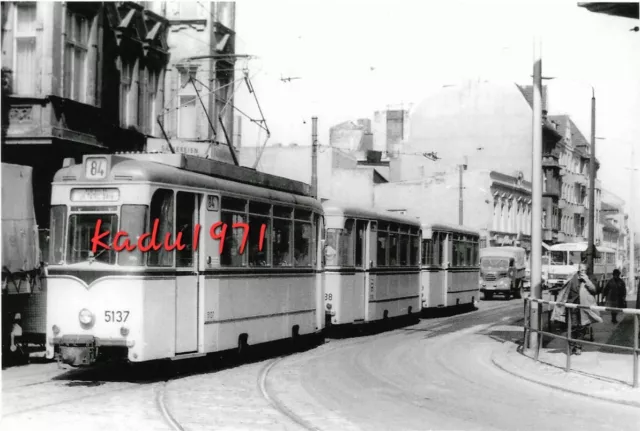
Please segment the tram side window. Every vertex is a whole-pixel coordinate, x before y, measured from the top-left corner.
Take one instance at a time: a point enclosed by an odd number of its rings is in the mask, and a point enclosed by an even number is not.
[[[414,266],[419,265],[419,254],[420,236],[417,234],[413,234],[410,238],[410,265]]]
[[[273,262],[274,266],[293,266],[293,260],[291,255],[292,247],[291,235],[292,233],[292,208],[274,206],[273,213],[273,233],[272,237],[273,241],[272,245],[273,255]]]
[[[294,226],[294,262],[296,267],[307,267],[311,265],[310,252],[311,247],[312,227],[311,223],[295,221]]]
[[[437,261],[440,266],[443,266],[447,260],[445,254],[445,244],[448,240],[447,234],[443,233],[440,233],[436,235],[438,235],[437,246],[437,253],[438,251]]]
[[[433,252],[432,249],[432,244],[431,240],[425,239],[422,240],[421,261],[422,265],[427,265],[431,260]]]
[[[399,243],[398,239],[397,226],[392,225],[390,230],[393,231],[389,233],[389,266],[396,266],[398,263],[398,255]]]
[[[269,253],[272,241],[271,230],[271,221],[270,217],[271,211],[271,205],[267,203],[255,202],[249,202],[249,214],[248,251],[249,266],[254,266],[265,267],[271,265]],[[260,247],[261,234],[261,230],[264,225],[265,227],[264,237],[262,237],[262,247]]]
[[[66,205],[57,205],[51,207],[50,236],[50,240],[49,263],[54,265],[63,263],[64,259],[64,245],[65,241],[64,237],[67,214],[67,209]]]
[[[474,245],[471,238],[467,236],[466,249],[466,258],[465,263],[468,267],[473,265],[473,251]]]
[[[137,245],[139,239],[146,231],[148,205],[122,205],[121,210],[121,223],[120,230],[126,232],[130,244]],[[127,251],[124,247],[118,254],[118,264],[122,266],[140,266],[144,265],[145,253],[137,246],[132,251]],[[118,245],[122,246],[126,243],[124,239],[120,239]]]
[[[407,266],[409,262],[408,260],[409,252],[408,247],[409,249],[409,238],[407,234],[399,234],[399,238],[398,242],[399,246],[399,265],[403,266]]]
[[[358,220],[356,224],[356,234],[355,257],[355,267],[362,267],[364,259],[364,249],[366,229],[366,222],[362,220]]]
[[[340,245],[339,262],[340,266],[354,266],[355,262],[355,253],[354,246],[355,238],[354,219],[349,219],[345,221],[344,229],[342,235],[340,239]]]
[[[163,242],[168,233],[172,238],[173,228],[174,228],[173,191],[165,189],[158,189],[154,194],[151,200],[150,211],[150,223],[152,227],[157,219],[158,223],[158,229],[157,234],[158,242]],[[167,251],[163,245],[157,250],[151,249],[148,253],[148,266],[173,266],[173,251]]]
[[[193,247],[194,224],[196,207],[195,194],[183,192],[178,192],[176,198],[176,217],[175,236],[181,233],[181,242],[184,246],[183,250],[176,249],[176,266],[186,268],[193,267],[195,252]]]
[[[386,224],[380,223],[378,228],[377,243],[377,266],[387,266],[387,252],[389,245],[389,240],[388,225]]]

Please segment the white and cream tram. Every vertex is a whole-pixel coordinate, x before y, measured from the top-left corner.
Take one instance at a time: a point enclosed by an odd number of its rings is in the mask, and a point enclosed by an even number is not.
[[[479,296],[479,232],[459,226],[438,223],[438,224],[422,224],[421,293],[422,309],[425,310],[455,306],[473,307]]]
[[[420,312],[420,278],[419,258],[420,224],[419,219],[382,210],[360,208],[327,201],[323,203],[325,222],[324,267],[324,301],[328,325],[341,325],[362,323],[409,315]]]
[[[48,267],[47,328],[47,358],[53,358],[58,351],[63,361],[73,365],[89,365],[104,355],[120,355],[132,362],[190,357],[294,337],[321,333],[325,322],[318,238],[322,231],[322,208],[319,202],[303,192],[293,193],[307,185],[243,168],[178,154],[134,154],[126,155],[84,156],[82,165],[72,165],[57,171],[52,188],[50,261]],[[91,248],[98,222],[102,242],[112,248]],[[138,247],[116,252],[113,247],[135,244],[152,248],[144,251]],[[227,224],[225,242],[220,241],[223,225]],[[181,242],[172,250],[179,237]]]
[[[549,279],[548,284],[552,287],[558,287],[564,285],[577,272],[579,263],[587,263],[587,254],[588,244],[585,242],[578,242],[574,243],[564,243],[556,244],[550,247],[550,251],[551,263],[549,271]],[[594,258],[593,280],[603,287],[606,279],[611,277],[611,273],[616,267],[616,250],[602,246],[596,246],[598,256]]]

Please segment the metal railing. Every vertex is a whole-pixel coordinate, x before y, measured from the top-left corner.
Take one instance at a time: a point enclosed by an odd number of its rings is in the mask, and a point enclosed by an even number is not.
[[[528,336],[530,332],[536,333],[538,338],[536,345],[534,360],[538,361],[540,350],[545,336],[566,340],[566,361],[565,372],[571,371],[571,357],[572,343],[577,344],[583,344],[601,347],[607,347],[627,351],[631,351],[633,355],[633,387],[638,388],[639,355],[640,351],[639,344],[639,334],[640,309],[618,308],[599,306],[585,306],[577,304],[560,302],[530,298],[524,298],[524,341],[523,346],[528,347]],[[633,316],[633,326],[634,330],[633,343],[633,347],[594,342],[592,333],[591,336],[591,341],[577,338],[572,338],[572,316],[571,309],[585,309],[604,312],[615,312]],[[566,336],[542,330],[542,317],[544,304],[549,305],[548,316],[548,324],[547,329],[551,329],[551,314],[553,307],[557,305],[565,307],[566,313]],[[531,310],[535,303],[537,310],[538,329],[533,329],[530,324],[531,316]]]

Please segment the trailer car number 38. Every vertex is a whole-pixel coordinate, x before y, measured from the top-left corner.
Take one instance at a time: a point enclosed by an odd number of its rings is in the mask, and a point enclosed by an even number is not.
[[[105,316],[104,314],[105,322],[115,322],[117,323],[122,322],[126,322],[128,318],[129,314],[129,311],[105,311]]]

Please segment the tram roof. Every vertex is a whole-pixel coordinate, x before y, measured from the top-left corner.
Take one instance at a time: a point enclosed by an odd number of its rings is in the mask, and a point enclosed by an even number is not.
[[[585,242],[578,242],[574,243],[562,243],[554,245],[549,248],[550,251],[578,251],[583,252],[587,250],[588,244]],[[596,246],[596,250],[599,252],[604,252],[615,253],[615,250],[607,247],[601,246]]]
[[[374,220],[378,220],[403,224],[408,224],[419,227],[419,218],[396,213],[386,210],[374,207],[361,207],[329,200],[322,204],[325,216],[339,216],[359,218],[364,218]]]
[[[423,223],[422,226],[423,238],[431,238],[432,232],[435,231],[443,231],[456,233],[460,233],[470,235],[479,236],[480,232],[471,228],[463,226],[437,222],[439,223]]]
[[[84,164],[77,164],[61,169],[55,174],[53,183],[64,185],[91,186],[103,186],[110,183],[126,184],[131,183],[149,183],[160,184],[170,187],[186,187],[215,190],[254,197],[265,200],[274,200],[285,203],[303,205],[311,207],[320,212],[323,210],[319,201],[311,197],[298,195],[290,192],[275,190],[266,186],[258,186],[250,184],[246,184],[230,179],[219,178],[204,174],[186,170],[165,164],[112,155],[110,165],[110,171],[106,180],[99,181],[83,180]]]

